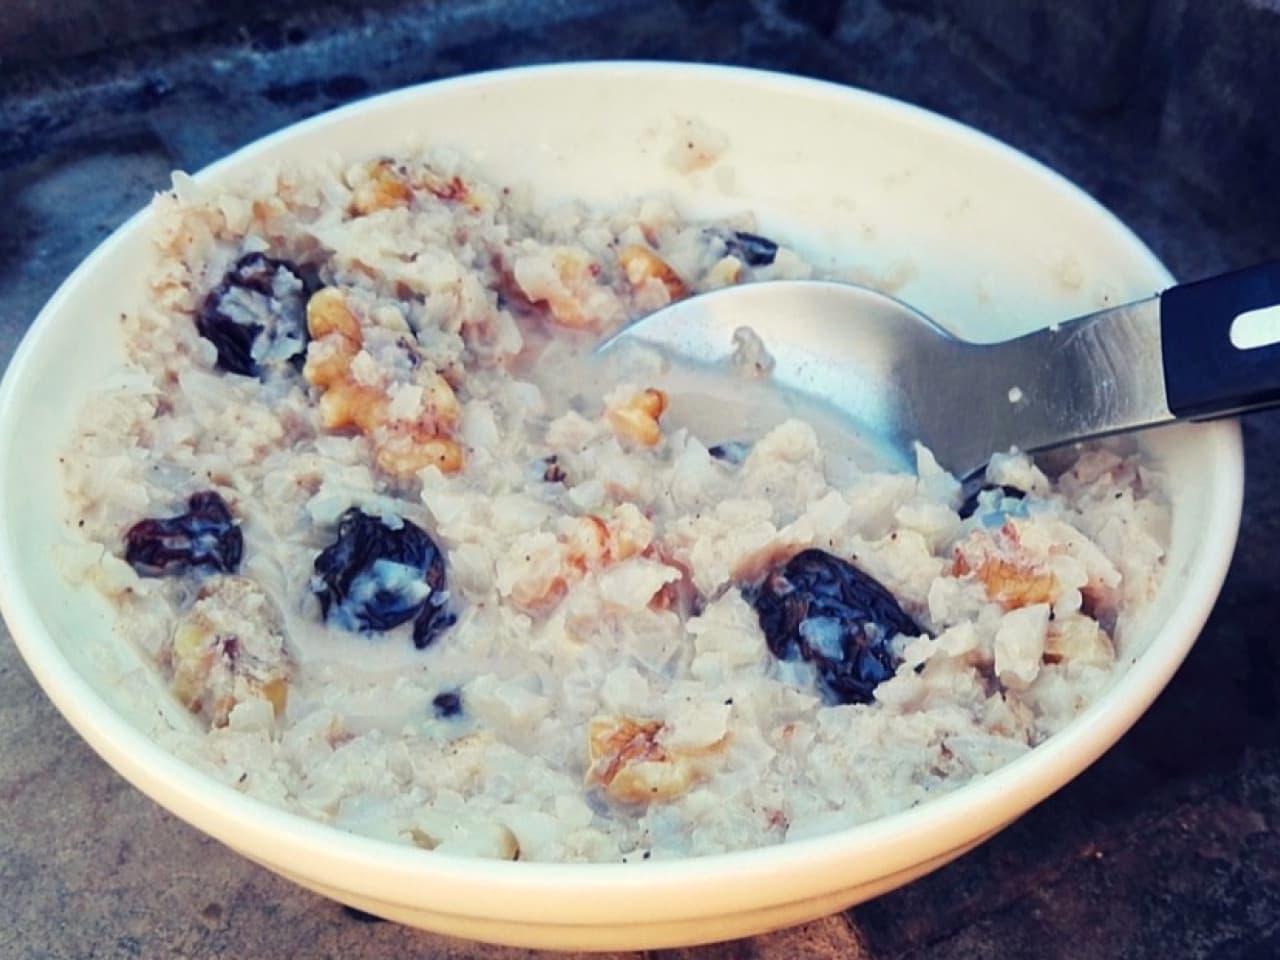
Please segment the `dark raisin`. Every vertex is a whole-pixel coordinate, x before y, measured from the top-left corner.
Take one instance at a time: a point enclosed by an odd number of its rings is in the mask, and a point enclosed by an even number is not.
[[[316,557],[311,589],[318,596],[325,619],[337,627],[357,632],[385,631],[412,620],[414,645],[420,649],[428,645],[457,618],[447,607],[448,595],[443,554],[425,531],[405,519],[396,528],[353,507],[341,516],[336,540]]]
[[[559,462],[557,455],[553,454],[544,458],[542,462],[544,466],[542,477],[543,481],[547,483],[564,483],[567,478],[567,474]]]
[[[708,453],[714,458],[735,465],[741,464],[750,452],[752,443],[744,441],[728,441],[708,448]]]
[[[125,559],[141,576],[175,576],[194,568],[231,573],[237,569],[243,552],[243,536],[223,498],[213,490],[195,493],[188,499],[188,512],[171,518],[149,518],[134,524],[125,534]]]
[[[922,631],[884,586],[846,561],[820,550],[810,549],[797,554],[779,568],[768,573],[759,584],[742,588],[743,595],[756,611],[771,652],[780,660],[804,660],[816,666],[820,691],[828,703],[870,703],[875,687],[892,676],[899,662],[889,646],[896,635],[918,636]]]
[[[984,483],[974,488],[969,484],[961,491],[968,493],[958,509],[958,513],[961,519],[967,519],[975,513],[979,504],[979,496],[985,492],[998,489],[1008,498],[1017,499],[1023,499],[1026,495],[1025,491],[1010,485],[998,485]]]
[[[462,712],[462,701],[460,695],[457,691],[447,691],[439,694],[432,701],[433,710],[436,717],[442,719],[447,719],[459,716]]]
[[[747,232],[735,231],[725,239],[726,252],[737,257],[751,267],[767,266],[774,262],[779,247],[776,243],[764,237]]]
[[[299,364],[303,358],[307,340],[305,315],[307,285],[297,268],[283,261],[269,258],[261,253],[250,253],[240,259],[205,300],[196,317],[196,326],[200,335],[211,341],[217,350],[216,366],[230,373],[246,376],[257,376],[286,364]]]

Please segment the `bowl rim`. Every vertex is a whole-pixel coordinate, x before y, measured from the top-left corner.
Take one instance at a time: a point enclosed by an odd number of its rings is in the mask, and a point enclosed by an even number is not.
[[[242,794],[169,753],[114,711],[75,670],[42,627],[36,605],[21,589],[21,550],[0,534],[0,608],[20,651],[40,685],[68,721],[116,771],[174,815],[258,861],[277,863],[295,877],[340,876],[350,891],[381,901],[424,904],[436,912],[553,923],[546,905],[589,884],[593,896],[564,902],[576,925],[634,921],[635,894],[662,900],[662,919],[682,919],[802,899],[831,889],[830,872],[843,869],[852,887],[861,864],[876,864],[869,876],[884,876],[921,861],[916,849],[938,855],[938,839],[953,836],[955,849],[1004,825],[1009,818],[991,816],[999,798],[1025,812],[1089,766],[1145,712],[1187,654],[1217,597],[1235,546],[1243,498],[1243,450],[1238,423],[1222,421],[1200,427],[1216,458],[1213,468],[1224,481],[1225,494],[1211,506],[1205,528],[1221,532],[1149,647],[1080,715],[1038,747],[993,772],[907,810],[818,836],[755,849],[642,863],[516,863],[442,855],[344,831]],[[372,96],[297,122],[251,142],[193,175],[197,183],[209,183],[244,168],[253,158],[303,134],[343,125],[371,111],[390,111],[464,87],[482,87],[562,75],[681,73],[830,99],[894,114],[897,121],[928,127],[993,151],[1111,221],[1146,258],[1153,274],[1172,283],[1170,274],[1136,235],[1081,188],[1032,157],[966,124],[891,97],[828,81],[751,68],[661,61],[597,60],[492,70],[424,83]],[[94,250],[56,290],[25,334],[0,382],[0,425],[12,420],[29,364],[75,290],[94,276],[100,262],[148,225],[150,205],[133,215]],[[497,889],[530,896],[527,901],[492,895]],[[771,882],[784,877],[788,884],[785,898]],[[12,446],[5,430],[0,459]],[[6,497],[0,470],[0,503]],[[791,875],[802,865],[808,877]]]

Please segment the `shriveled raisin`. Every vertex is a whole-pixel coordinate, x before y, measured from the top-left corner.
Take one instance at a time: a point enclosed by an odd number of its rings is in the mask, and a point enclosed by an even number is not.
[[[433,698],[432,705],[435,717],[439,719],[450,719],[461,715],[463,708],[460,694],[456,691],[446,691],[440,693]]]
[[[412,620],[414,645],[420,649],[427,646],[457,618],[449,609],[444,556],[426,531],[404,519],[395,527],[354,507],[341,516],[336,540],[315,558],[311,590],[318,596],[325,619],[337,627],[358,632],[385,631]]]
[[[737,257],[748,265],[754,267],[771,265],[774,261],[779,247],[776,243],[764,237],[744,231],[735,231],[725,239],[726,252]]]
[[[744,441],[728,441],[708,447],[708,454],[714,458],[733,465],[738,465],[742,463],[750,452],[752,443]]]
[[[175,576],[192,569],[231,573],[237,570],[243,551],[243,536],[223,498],[214,490],[195,493],[188,499],[188,512],[169,518],[149,518],[134,524],[125,534],[125,560],[142,576]]]
[[[300,362],[306,349],[306,327],[305,312],[307,285],[298,269],[292,264],[254,252],[242,257],[204,301],[195,321],[198,333],[213,343],[217,351],[216,366],[230,373],[246,376],[261,376],[268,371]]]
[[[917,635],[923,632],[883,585],[846,561],[816,548],[801,552],[765,576],[760,583],[743,588],[742,593],[755,610],[771,652],[780,660],[811,662],[817,670],[819,688],[827,703],[863,703],[871,701],[875,687],[892,676],[899,662],[889,646],[896,635]]]
[[[970,517],[976,512],[979,505],[979,498],[982,493],[999,489],[1005,497],[1013,499],[1023,499],[1026,495],[1025,491],[1010,485],[1000,485],[984,483],[974,488],[967,484],[962,491],[967,494],[958,509],[958,514],[962,520]]]

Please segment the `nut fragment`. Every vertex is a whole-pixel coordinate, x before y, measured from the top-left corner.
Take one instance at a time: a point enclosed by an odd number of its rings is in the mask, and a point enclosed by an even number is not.
[[[468,200],[470,195],[469,189],[465,182],[457,175],[446,177],[434,171],[428,170],[422,173],[415,185],[429,192],[438,198],[447,201],[464,202]]]
[[[284,677],[275,677],[261,684],[259,691],[260,695],[272,705],[274,713],[277,717],[283,715],[287,705],[288,682]]]
[[[679,300],[689,295],[689,288],[671,266],[654,252],[646,247],[638,245],[628,245],[619,252],[619,260],[630,284],[634,287],[641,287],[651,279],[657,279],[662,283],[672,301]]]
[[[332,336],[319,340],[313,340],[308,348],[307,357],[303,370],[303,377],[310,385],[325,388],[342,381],[346,379],[356,350],[344,337]]]
[[[1011,610],[1042,603],[1051,603],[1057,595],[1056,579],[1049,573],[1037,572],[1034,567],[1020,565],[1004,560],[992,558],[983,561],[976,569],[975,574],[985,587],[989,598],[997,602],[1007,610]],[[963,564],[959,560],[953,568],[958,573],[964,573]]]
[[[457,425],[461,416],[461,410],[455,392],[446,379],[437,373],[427,383],[424,390],[425,410],[436,426],[443,427],[452,427]]]
[[[354,188],[350,210],[354,215],[365,215],[378,211],[400,206],[408,206],[414,194],[410,185],[392,161],[384,159],[373,163],[367,172],[367,178]]]
[[[1077,664],[1089,664],[1104,665],[1113,661],[1115,657],[1114,647],[1108,635],[1094,619],[1082,615],[1073,615],[1050,622],[1047,632],[1044,647],[1043,660],[1047,663],[1057,663],[1067,661]]]
[[[362,345],[363,337],[358,319],[348,304],[345,292],[335,287],[325,287],[313,294],[306,306],[307,327],[311,338],[303,371],[304,378],[309,384],[324,388],[346,379],[353,359]]]
[[[740,282],[743,276],[743,262],[736,257],[732,256],[727,256],[720,259],[707,273],[704,279],[707,286],[715,288],[734,285]]]
[[[551,323],[571,329],[607,329],[622,319],[624,311],[616,293],[606,284],[599,281],[601,267],[586,250],[578,247],[564,247],[518,257],[510,268],[516,292],[531,304],[545,304]]]
[[[1008,523],[994,534],[983,532],[975,533],[956,548],[950,573],[957,578],[973,574],[985,587],[988,598],[1009,610],[1045,603],[1051,604],[1056,601],[1061,590],[1056,578],[1044,565],[1044,559],[1023,547],[1016,526]]]
[[[525,611],[543,611],[563,598],[570,585],[580,580],[590,571],[597,571],[645,552],[653,544],[654,524],[633,504],[626,503],[618,506],[608,520],[592,515],[580,516],[568,521],[554,543],[543,548],[545,561],[525,565],[510,586],[509,595],[514,605]]]
[[[512,861],[520,858],[519,843],[514,833],[505,824],[459,815],[448,815],[428,810],[417,814],[417,823],[408,833],[415,846],[440,853]]]
[[[429,372],[421,388],[421,402],[411,416],[396,416],[387,390],[356,381],[352,369],[364,340],[359,320],[342,289],[330,287],[318,291],[307,304],[307,325],[312,338],[303,372],[306,382],[323,390],[318,403],[321,426],[327,430],[354,429],[372,438],[375,461],[383,471],[398,478],[409,478],[430,464],[447,473],[458,472],[464,464],[461,446],[446,435],[461,421],[461,407],[451,385],[437,372]]]
[[[416,436],[412,433],[393,433],[378,445],[375,451],[375,461],[380,469],[393,476],[404,477],[412,476],[428,466],[436,466],[443,474],[454,474],[463,468],[465,458],[461,446],[452,439],[436,436]]]
[[[608,409],[607,415],[612,428],[618,434],[644,446],[655,446],[661,438],[660,418],[668,406],[667,395],[660,390],[649,388],[636,395],[625,403]]]
[[[670,754],[659,741],[666,725],[656,720],[638,720],[629,718],[596,717],[588,725],[588,754],[590,762],[586,777],[587,785],[599,785],[610,799],[625,803],[642,803],[671,800],[683,793],[697,781],[697,772],[691,758]]]
[[[353,426],[366,434],[385,424],[387,417],[387,400],[382,390],[345,380],[330,385],[320,399],[319,408],[322,426],[330,430],[339,430]]]
[[[593,570],[636,556],[649,546],[653,533],[652,523],[645,518],[630,504],[622,504],[610,523],[598,516],[588,515],[575,518],[572,527],[565,540],[565,550],[568,564],[580,571]]]
[[[171,690],[184,706],[205,718],[214,727],[225,726],[235,705],[255,698],[269,703],[277,717],[285,711],[291,665],[285,649],[279,614],[272,602],[256,583],[239,575],[213,578],[201,588],[195,604],[176,629],[165,653],[171,671]]]
[[[566,555],[569,563],[580,570],[594,569],[608,559],[610,532],[606,523],[599,516],[589,515],[576,518],[573,527],[566,540]]]
[[[348,305],[346,295],[339,287],[325,287],[314,293],[306,305],[306,317],[308,331],[312,338],[319,339],[335,333],[344,337],[357,347],[362,343],[362,335],[358,320]]]

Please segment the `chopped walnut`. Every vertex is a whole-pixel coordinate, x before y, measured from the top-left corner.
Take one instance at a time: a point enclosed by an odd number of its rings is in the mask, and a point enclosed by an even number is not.
[[[572,518],[548,550],[550,561],[547,569],[531,567],[512,583],[510,594],[513,603],[521,609],[528,611],[544,610],[561,599],[571,584],[580,580],[590,571],[600,570],[645,552],[650,548],[654,531],[652,522],[632,504],[621,504],[608,520],[592,515]]]
[[[707,286],[716,288],[734,285],[742,281],[744,269],[742,261],[734,256],[724,256],[708,272],[704,280]]]
[[[369,433],[386,423],[387,399],[382,390],[346,380],[329,385],[321,397],[319,407],[322,427],[329,430],[339,430],[353,426],[363,433]]]
[[[375,462],[385,472],[393,476],[408,477],[429,466],[436,466],[442,473],[451,474],[462,470],[465,459],[462,447],[455,441],[446,437],[417,435],[413,432],[397,432],[393,429],[375,450]]]
[[[257,698],[270,704],[276,717],[285,711],[291,664],[285,649],[280,617],[272,602],[255,582],[241,576],[220,576],[207,581],[201,588],[194,605],[175,630],[165,655],[172,672],[171,687],[176,697],[192,712],[202,715],[213,727],[225,727],[236,704]]]
[[[1057,594],[1057,583],[1051,574],[1039,572],[1031,565],[1022,566],[1009,561],[993,558],[983,560],[972,572],[984,584],[989,598],[1001,604],[1007,611],[1041,603],[1051,603]],[[962,555],[956,558],[952,568],[953,575],[962,576],[970,572],[967,562]]]
[[[372,438],[375,462],[387,475],[408,478],[432,464],[447,474],[461,470],[465,460],[461,446],[447,434],[457,426],[461,416],[460,404],[449,382],[437,372],[431,372],[422,387],[421,400],[411,417],[397,415],[386,389],[358,381],[355,370],[362,355],[363,332],[343,290],[329,286],[313,295],[307,306],[307,325],[312,338],[303,372],[305,381],[322,390],[318,406],[322,428],[329,430],[353,429]]]
[[[665,726],[657,720],[642,721],[625,718],[597,717],[588,725],[588,754],[590,762],[586,778],[587,785],[599,785],[610,799],[626,803],[642,803],[671,800],[688,790],[698,778],[690,758],[670,755],[658,740]]]
[[[345,338],[358,349],[362,341],[362,335],[358,319],[348,305],[346,295],[338,287],[325,287],[313,294],[306,304],[306,319],[308,331],[311,337],[317,339],[334,334]]]
[[[360,216],[400,206],[408,206],[413,196],[413,189],[404,174],[392,161],[383,159],[372,164],[367,172],[367,178],[354,188],[350,208],[352,214]]]
[[[1046,663],[1056,663],[1067,661],[1072,663],[1104,665],[1113,661],[1115,657],[1114,647],[1110,638],[1094,619],[1082,615],[1072,615],[1051,622],[1047,630],[1043,658]]]
[[[1054,575],[1043,566],[1043,559],[1022,548],[1016,529],[1011,523],[992,535],[982,532],[974,534],[956,547],[950,573],[954,576],[962,577],[972,574],[984,585],[989,599],[1010,610],[1042,603],[1054,603],[1061,591]]]
[[[429,192],[441,200],[457,202],[466,202],[470,196],[469,188],[463,180],[457,175],[446,177],[428,169],[422,173],[419,179],[414,185]]]
[[[672,301],[682,299],[690,294],[689,288],[670,265],[650,249],[637,245],[628,245],[619,252],[619,260],[630,284],[634,287],[640,287],[652,279],[656,279],[662,283]]]
[[[607,329],[622,319],[624,311],[614,291],[599,279],[601,269],[586,250],[575,247],[564,247],[517,258],[511,268],[516,291],[529,303],[545,305],[551,322],[559,326],[571,329]]]
[[[667,394],[651,387],[639,393],[623,404],[609,408],[605,413],[615,433],[644,446],[655,446],[662,437],[659,420],[668,405]]]

